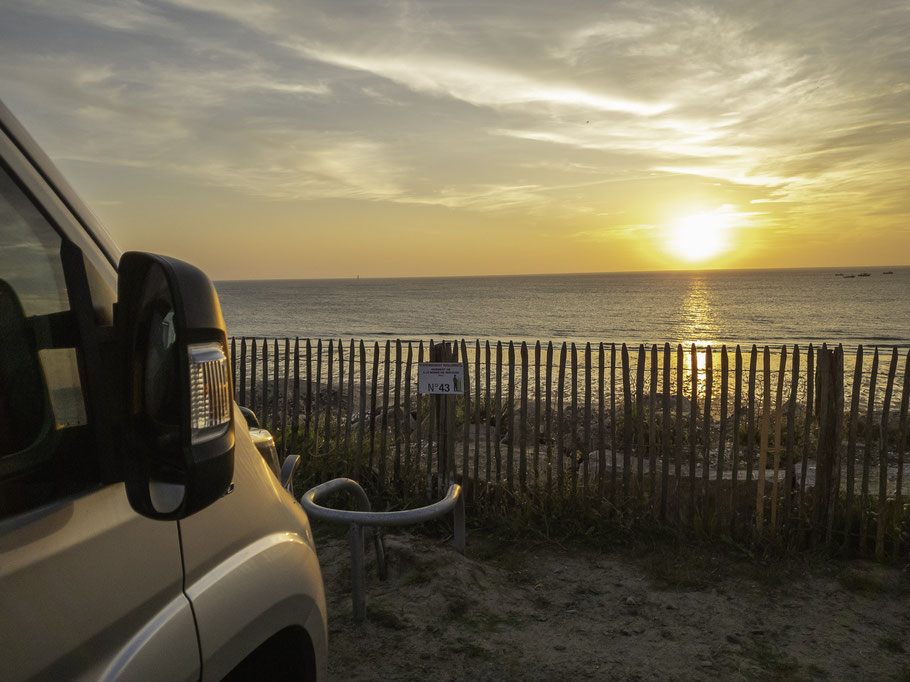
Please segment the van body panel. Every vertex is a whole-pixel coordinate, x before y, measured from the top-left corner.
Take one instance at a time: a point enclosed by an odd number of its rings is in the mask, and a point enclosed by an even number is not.
[[[317,558],[311,547],[298,536],[282,533],[263,538],[228,559],[197,583],[186,588],[199,624],[204,680],[219,680],[243,660],[248,653],[286,627],[303,627],[307,623],[310,636],[317,643],[327,636],[321,625],[325,605],[315,599],[322,589]],[[317,645],[314,649],[317,655],[317,670],[325,670],[324,648]],[[243,618],[235,617],[242,612]]]
[[[14,679],[37,677],[63,679],[103,677],[105,670],[126,666],[127,659],[143,655],[143,651],[168,650],[168,668],[178,680],[199,674],[198,646],[188,600],[183,593],[179,537],[176,523],[155,521],[140,516],[130,507],[122,482],[29,513],[28,524],[15,517],[0,523],[0,649],[3,653],[4,676]]]
[[[307,626],[317,658],[317,671],[320,677],[324,674],[327,639],[325,624],[326,608],[321,574],[307,517],[300,506],[281,485],[246,434],[238,434],[235,446],[234,489],[231,493],[204,510],[180,521],[186,577],[186,593],[192,602],[200,635],[204,679],[219,679],[258,645],[286,626]],[[235,419],[242,423],[242,416],[235,404]]]
[[[199,678],[199,659],[198,648],[186,646],[187,633],[195,631],[195,623],[190,605],[185,595],[181,594],[170,602],[135,635],[118,654],[101,676],[102,680],[141,681],[153,679],[182,680],[188,682]]]

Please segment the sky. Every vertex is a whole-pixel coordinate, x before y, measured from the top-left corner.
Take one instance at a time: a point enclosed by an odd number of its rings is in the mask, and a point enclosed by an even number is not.
[[[910,263],[910,3],[872,0],[687,2],[535,0],[492,2],[177,0],[164,2],[73,0],[0,0],[0,96],[66,175],[123,249],[164,253],[193,262],[215,279],[414,276],[625,271],[673,269],[901,265]]]

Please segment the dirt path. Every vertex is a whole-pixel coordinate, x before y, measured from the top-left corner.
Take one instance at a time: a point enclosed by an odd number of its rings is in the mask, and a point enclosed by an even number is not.
[[[379,583],[372,563],[367,585],[368,622],[358,627],[351,620],[349,554],[344,538],[323,538],[318,547],[329,603],[330,675],[333,680],[576,679],[910,679],[910,577],[907,572],[866,564],[805,563],[785,570],[713,555],[709,550],[636,553],[589,548],[566,551],[552,545],[500,547],[493,538],[469,533],[467,558],[459,555],[446,542],[405,534],[386,535],[389,580]]]

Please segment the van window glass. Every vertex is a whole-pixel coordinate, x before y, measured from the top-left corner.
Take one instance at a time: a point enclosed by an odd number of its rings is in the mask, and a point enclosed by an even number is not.
[[[61,237],[46,223],[43,217],[21,192],[5,172],[0,175],[0,271],[0,275],[16,292],[26,316],[41,315],[67,310],[69,305],[60,256]]]
[[[0,339],[0,517],[34,507],[98,482],[97,463],[93,454],[80,372],[81,356],[61,256],[62,238],[0,165]]]

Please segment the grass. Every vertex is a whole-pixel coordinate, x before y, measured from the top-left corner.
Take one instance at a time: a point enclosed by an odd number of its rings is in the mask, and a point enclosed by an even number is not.
[[[578,504],[565,499],[520,498],[516,497],[514,508],[503,507],[499,512],[475,519],[475,533],[469,545],[469,554],[474,559],[493,562],[520,583],[524,574],[524,563],[536,547],[545,546],[568,552],[618,552],[638,565],[654,588],[670,591],[693,592],[715,589],[727,579],[736,578],[749,580],[764,588],[777,588],[814,577],[838,581],[845,591],[869,593],[910,589],[904,582],[898,587],[882,577],[888,572],[859,570],[855,563],[820,549],[797,551],[784,545],[767,542],[748,543],[725,534],[719,537],[704,532],[667,528],[647,518],[618,520],[610,507]]]
[[[802,666],[796,658],[788,654],[778,645],[760,638],[755,638],[747,641],[743,648],[742,655],[754,663],[758,670],[758,674],[753,678],[759,680],[793,681],[819,678],[821,671],[814,667]]]
[[[400,613],[400,608],[397,613],[395,606],[380,598],[375,598],[368,601],[367,608],[367,620],[372,623],[387,629],[398,630],[405,630],[412,627]]]
[[[471,659],[480,660],[489,660],[493,658],[494,654],[484,647],[479,645],[465,637],[455,637],[455,643],[448,645],[449,651],[456,654],[463,654]]]

